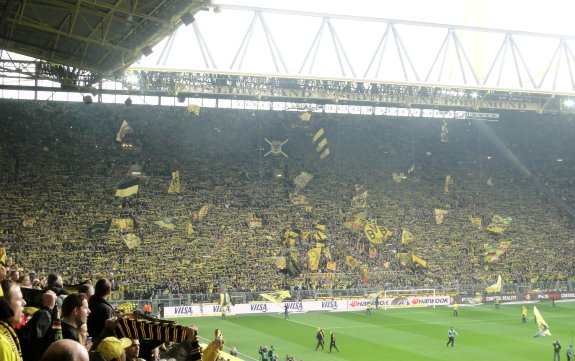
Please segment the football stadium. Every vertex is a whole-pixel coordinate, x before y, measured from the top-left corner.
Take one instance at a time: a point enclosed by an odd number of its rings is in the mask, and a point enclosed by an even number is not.
[[[282,2],[185,0],[115,1],[100,0],[0,1],[0,361],[95,360],[311,361],[430,360],[568,360],[572,358],[575,328],[575,141],[575,79],[573,75],[575,34],[561,33],[569,20],[564,15],[540,28],[503,27],[484,17],[490,2],[437,0],[437,4],[466,14],[447,22],[417,0],[385,10],[374,2],[360,1],[353,7],[341,1],[286,5]]]

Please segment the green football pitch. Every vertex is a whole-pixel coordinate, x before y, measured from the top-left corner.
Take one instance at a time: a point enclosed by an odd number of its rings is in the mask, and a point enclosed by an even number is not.
[[[575,302],[556,303],[556,308],[547,302],[527,305],[529,312],[526,324],[521,323],[521,305],[501,305],[500,310],[495,310],[493,305],[484,305],[473,307],[460,307],[458,318],[452,316],[452,308],[429,308],[372,310],[370,317],[364,312],[334,312],[290,313],[287,321],[281,313],[272,313],[263,315],[229,316],[225,320],[215,317],[176,319],[179,324],[196,324],[202,341],[207,343],[212,338],[216,327],[222,330],[226,343],[226,351],[235,346],[239,352],[238,356],[246,360],[259,360],[258,346],[274,346],[280,361],[284,361],[287,354],[293,356],[296,361],[350,360],[363,361],[435,360],[440,361],[460,360],[471,361],[533,361],[553,359],[553,340],[558,339],[562,345],[561,358],[566,361],[565,351],[572,342],[575,325]],[[532,338],[537,329],[533,316],[533,305],[536,305],[551,330],[552,336]],[[325,350],[313,351],[316,345],[315,336],[318,327],[323,328],[326,335]],[[447,331],[452,325],[458,333],[454,347],[447,347]],[[329,352],[329,331],[334,331],[339,351]]]

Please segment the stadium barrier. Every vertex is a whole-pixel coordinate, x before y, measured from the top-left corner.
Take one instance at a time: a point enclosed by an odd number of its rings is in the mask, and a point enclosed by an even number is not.
[[[227,315],[277,313],[281,313],[285,312],[284,305],[288,305],[288,312],[337,311],[335,312],[357,311],[366,310],[369,304],[374,302],[370,299],[364,298],[360,299],[355,298],[351,299],[286,302],[282,303],[264,302],[230,305],[225,307]],[[418,307],[441,306],[450,306],[452,298],[447,295],[437,295],[435,296],[402,296],[383,298],[378,298],[378,306],[382,307],[386,306],[391,307]],[[222,306],[215,304],[201,305],[179,306],[172,306],[164,307],[163,312],[163,317],[168,318],[187,317],[220,316],[222,313]]]
[[[496,294],[468,295],[459,295],[454,297],[454,300],[460,304],[466,305],[472,305],[486,303],[494,303],[497,299],[501,304],[506,303],[515,303],[549,301],[553,300],[558,301],[575,301],[575,292],[531,292],[529,293],[518,293]]]

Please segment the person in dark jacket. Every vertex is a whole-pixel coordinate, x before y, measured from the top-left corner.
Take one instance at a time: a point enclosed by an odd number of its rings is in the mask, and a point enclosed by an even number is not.
[[[99,335],[104,328],[105,321],[110,318],[115,317],[115,313],[113,308],[107,299],[111,293],[111,283],[106,279],[99,279],[96,283],[93,297],[90,297],[89,304],[90,313],[88,317],[87,325],[89,334],[94,336]]]

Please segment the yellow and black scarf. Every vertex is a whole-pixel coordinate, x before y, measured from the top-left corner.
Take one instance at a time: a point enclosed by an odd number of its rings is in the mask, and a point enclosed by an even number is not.
[[[23,361],[21,347],[17,336],[13,327],[8,323],[4,321],[0,321],[0,335],[4,336],[8,341],[11,345],[13,350],[17,351],[17,361]]]

